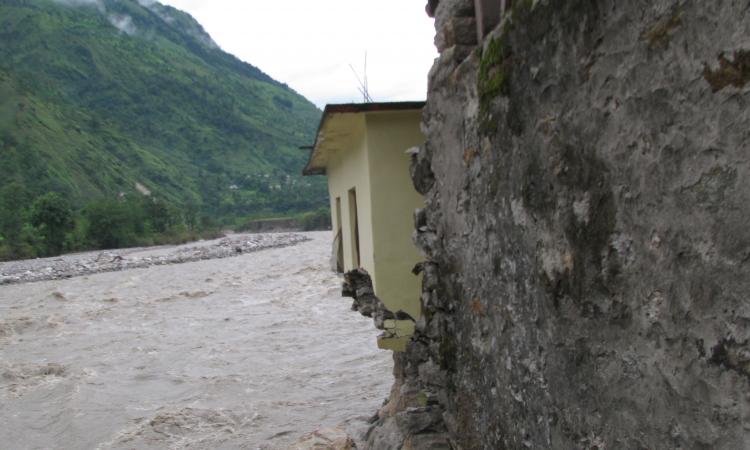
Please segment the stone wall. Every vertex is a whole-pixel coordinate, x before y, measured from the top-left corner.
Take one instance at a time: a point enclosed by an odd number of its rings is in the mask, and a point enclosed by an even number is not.
[[[434,10],[440,56],[430,73],[428,101],[422,124],[428,140],[411,167],[416,188],[426,196],[426,209],[417,214],[415,240],[424,249],[423,317],[405,354],[397,356],[395,390],[369,437],[370,448],[625,448],[742,449],[750,443],[750,186],[746,182],[750,164],[750,2],[666,0],[518,0],[497,28],[477,46],[470,34],[474,4],[468,0],[441,0]]]

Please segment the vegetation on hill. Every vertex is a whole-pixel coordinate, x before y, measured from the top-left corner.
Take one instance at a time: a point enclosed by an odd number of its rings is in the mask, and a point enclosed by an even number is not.
[[[327,204],[324,181],[299,176],[307,154],[298,148],[312,142],[321,111],[286,85],[273,80],[257,68],[221,51],[192,16],[150,0],[0,0],[0,187],[7,194],[22,188],[25,196],[21,204],[28,211],[33,200],[52,192],[62,196],[78,216],[101,202],[142,202],[167,205],[183,216],[185,211],[226,224],[244,216],[291,214],[317,210]],[[6,244],[23,227],[45,237],[30,215],[18,226],[19,217],[8,217],[17,205],[3,205],[0,211],[0,233]],[[0,202],[19,202],[17,198],[0,198]]]
[[[220,235],[220,225],[209,216],[200,216],[196,208],[179,208],[160,200],[144,196],[137,196],[114,198],[102,198],[91,202],[81,209],[75,209],[66,198],[57,193],[47,193],[33,200],[28,190],[19,183],[13,182],[0,189],[0,260],[53,256],[65,252],[85,250],[181,243],[202,238],[210,238]]]

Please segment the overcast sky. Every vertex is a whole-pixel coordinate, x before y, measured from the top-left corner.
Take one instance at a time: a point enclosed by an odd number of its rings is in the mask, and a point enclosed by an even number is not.
[[[357,81],[348,64],[353,65],[358,72],[363,73],[364,56],[367,51],[369,91],[375,101],[423,100],[426,95],[427,74],[437,54],[433,44],[434,24],[424,11],[425,0],[163,0],[159,1],[187,12],[197,19],[224,50],[258,67],[275,79],[285,83],[321,107],[327,103],[362,102]]]

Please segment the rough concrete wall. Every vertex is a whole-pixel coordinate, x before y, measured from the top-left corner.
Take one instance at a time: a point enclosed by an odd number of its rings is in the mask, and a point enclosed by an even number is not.
[[[435,11],[441,57],[432,69],[423,126],[428,141],[413,163],[414,184],[426,197],[426,211],[418,215],[416,239],[429,257],[424,267],[423,318],[406,354],[397,358],[397,382],[391,410],[385,409],[370,437],[371,448],[438,447],[436,435],[448,437],[453,448],[623,448],[750,449],[750,187],[746,182],[750,168],[750,32],[750,1],[613,0],[517,1],[507,19],[475,50],[457,33],[472,7],[469,0],[441,0]],[[423,434],[432,436],[431,444],[409,444]],[[433,417],[425,420],[414,426],[409,417]]]

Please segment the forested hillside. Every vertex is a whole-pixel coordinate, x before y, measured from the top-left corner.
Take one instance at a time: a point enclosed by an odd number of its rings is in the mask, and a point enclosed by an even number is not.
[[[145,195],[174,209],[220,221],[250,215],[273,215],[313,210],[326,205],[324,181],[299,177],[306,154],[297,148],[312,141],[320,112],[314,105],[282,83],[221,50],[190,15],[149,0],[0,0],[0,198],[0,203],[11,204],[20,197],[33,200],[51,191],[64,196],[75,211],[92,203]],[[0,207],[0,211],[9,214],[12,210]]]

